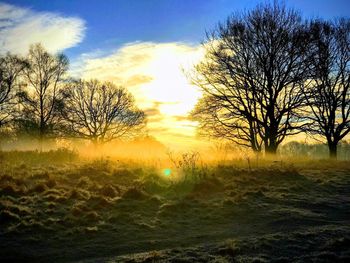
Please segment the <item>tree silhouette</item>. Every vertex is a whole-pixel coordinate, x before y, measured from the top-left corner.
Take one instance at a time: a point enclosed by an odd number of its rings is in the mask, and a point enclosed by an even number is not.
[[[199,120],[198,130],[201,135],[208,136],[214,138],[223,138],[233,142],[241,146],[251,147],[253,151],[258,153],[261,152],[262,146],[262,141],[259,135],[256,121],[247,114],[239,114],[240,110],[236,105],[232,104],[232,97],[229,99],[222,96],[213,96],[206,94],[197,104],[195,108],[191,113],[194,120]],[[245,105],[247,113],[253,113],[254,109],[252,104],[248,104]],[[241,93],[240,96],[242,98],[250,93],[245,94]]]
[[[69,134],[75,137],[91,140],[94,144],[107,142],[117,138],[132,136],[143,128],[145,123],[145,114],[135,106],[133,97],[123,88],[116,86],[109,82],[102,83],[96,80],[91,81],[76,81],[69,84],[64,91],[64,102],[63,115],[66,120]]]
[[[16,94],[15,85],[18,84],[18,80],[20,75],[23,71],[28,65],[25,60],[18,57],[14,55],[6,54],[6,56],[0,57],[0,128],[3,128],[7,123],[11,121],[14,115],[16,100],[15,102]]]
[[[34,130],[35,134],[38,135],[40,141],[44,140],[44,137],[54,133],[59,123],[60,117],[59,107],[62,107],[62,103],[59,90],[60,90],[64,75],[68,68],[68,60],[63,54],[53,55],[49,54],[40,44],[35,44],[30,47],[27,59],[30,66],[24,70],[25,80],[27,83],[27,89],[21,93],[22,110],[21,114],[22,116],[19,123],[21,129],[29,129]]]
[[[307,29],[298,13],[276,3],[272,5],[259,6],[245,14],[231,16],[225,24],[220,24],[212,33],[207,35],[207,40],[204,46],[207,52],[204,60],[195,67],[196,74],[192,77],[193,82],[202,89],[204,95],[192,114],[206,134],[233,140],[236,143],[250,146],[253,150],[259,151],[263,145],[266,153],[276,153],[278,146],[287,136],[299,133],[299,128],[305,125],[301,120],[301,107],[305,101],[302,96],[301,87],[305,79],[307,71],[306,51],[309,43]]]
[[[307,131],[320,135],[326,138],[331,158],[337,158],[337,145],[350,131],[350,91],[349,87],[350,83],[350,19],[341,19],[335,22],[314,21],[311,25],[312,46],[310,49],[310,55],[312,64],[312,72],[310,81],[304,90],[308,104],[309,113],[308,118],[312,121]]]

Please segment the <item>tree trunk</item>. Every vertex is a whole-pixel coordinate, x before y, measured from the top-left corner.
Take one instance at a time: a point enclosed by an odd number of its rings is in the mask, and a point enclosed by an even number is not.
[[[93,137],[91,140],[93,148],[94,154],[96,154],[96,155],[100,153],[101,149],[101,142],[98,137]]]
[[[39,149],[41,153],[43,150],[43,144],[44,138],[46,134],[46,127],[44,121],[43,115],[42,114],[40,119],[39,134]]]
[[[261,147],[259,147],[254,144],[252,144],[251,147],[254,153],[256,154],[260,154],[261,152]]]
[[[277,128],[278,126],[274,118],[273,113],[273,109],[271,110],[272,114],[269,118],[271,123],[271,124],[269,128],[266,132],[266,137],[264,142],[265,150],[265,155],[276,155],[277,150],[278,146],[277,139]]]
[[[275,155],[277,151],[277,147],[273,145],[272,146],[270,145],[269,147],[265,149],[265,154],[271,155]]]
[[[91,141],[93,145],[96,150],[98,149],[99,141],[98,143],[98,138],[94,137],[91,139]]]
[[[275,155],[277,151],[278,145],[274,142],[269,142],[271,143],[266,143],[265,146],[265,154],[268,155]]]
[[[261,150],[260,149],[252,148],[254,154],[256,155],[260,155],[261,154]]]
[[[39,149],[40,154],[43,150],[44,132],[43,134],[43,132],[40,128],[38,140],[39,148]]]
[[[337,143],[333,142],[329,142],[328,144],[329,150],[329,158],[336,160],[337,158]]]

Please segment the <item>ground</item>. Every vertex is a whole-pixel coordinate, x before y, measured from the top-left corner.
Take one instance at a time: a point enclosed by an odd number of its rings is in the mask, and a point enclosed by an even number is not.
[[[323,160],[308,160],[299,162],[285,161],[238,161],[173,168],[170,174],[164,174],[161,166],[108,159],[84,160],[69,152],[31,153],[10,152],[1,154],[0,187],[0,262],[50,262],[108,262],[278,262],[290,261],[303,262],[350,262],[350,162],[331,162]]]

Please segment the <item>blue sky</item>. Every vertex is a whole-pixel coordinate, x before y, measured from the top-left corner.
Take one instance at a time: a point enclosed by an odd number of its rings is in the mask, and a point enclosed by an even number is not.
[[[84,20],[86,24],[86,30],[84,40],[78,45],[64,52],[73,59],[80,54],[90,52],[97,49],[106,51],[120,46],[126,43],[137,41],[170,42],[176,42],[199,43],[204,37],[205,31],[214,27],[217,22],[226,18],[230,13],[251,8],[262,1],[250,0],[154,0],[76,0],[72,1],[66,0],[8,0],[3,2],[21,7],[29,8],[35,11],[57,13],[63,16],[71,16],[78,17]],[[328,18],[340,16],[350,16],[350,0],[288,0],[286,4],[300,10],[306,16],[318,16]]]

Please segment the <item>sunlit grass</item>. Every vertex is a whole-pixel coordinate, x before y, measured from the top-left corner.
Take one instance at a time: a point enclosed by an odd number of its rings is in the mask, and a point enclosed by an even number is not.
[[[303,234],[301,227],[317,232],[309,237],[322,242],[317,236],[324,235],[330,240],[339,238],[339,233],[350,233],[344,224],[348,212],[347,191],[350,184],[349,162],[317,160],[301,158],[288,159],[280,158],[242,158],[211,162],[199,161],[184,164],[184,154],[173,155],[176,165],[170,160],[158,161],[127,160],[114,157],[83,158],[73,152],[60,150],[48,152],[3,152],[0,165],[0,222],[2,234],[1,256],[7,258],[11,255],[30,257],[35,262],[39,255],[34,253],[43,243],[47,248],[47,254],[50,259],[55,251],[49,247],[57,247],[62,241],[71,248],[68,254],[56,255],[58,261],[71,261],[79,250],[94,257],[103,257],[116,254],[116,247],[120,254],[128,253],[145,251],[170,247],[198,245],[205,235],[205,241],[214,242],[209,253],[229,257],[245,252],[241,257],[246,258],[249,251],[244,248],[245,241],[215,245],[217,241],[223,241],[228,238],[238,240],[249,238],[258,246],[262,246],[266,239],[254,239],[256,234],[274,236],[268,243],[278,238],[280,229],[293,232],[293,237],[290,242],[299,246],[302,241],[296,237]],[[6,243],[15,241],[24,248],[15,250]],[[28,239],[34,248],[31,252],[25,251]],[[189,254],[185,248],[178,255],[186,259]],[[191,253],[204,255],[200,246]],[[146,262],[151,255],[142,255],[140,262]],[[161,259],[167,252],[157,252],[157,258]],[[281,253],[292,253],[284,247]],[[100,247],[91,252],[91,245]],[[289,240],[291,236],[285,235],[281,239]],[[331,226],[335,234],[330,232]],[[187,154],[185,159],[192,155]]]

